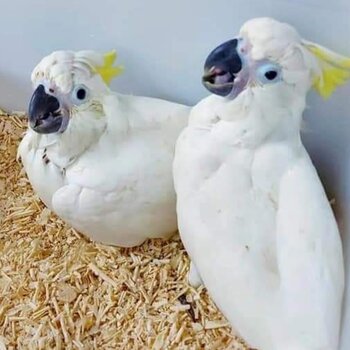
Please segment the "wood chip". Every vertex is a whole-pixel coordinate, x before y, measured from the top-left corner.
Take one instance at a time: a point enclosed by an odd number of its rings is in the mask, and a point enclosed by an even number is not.
[[[76,289],[66,283],[62,283],[59,287],[58,289],[57,298],[60,301],[67,303],[71,303],[76,299],[77,295]]]
[[[207,321],[205,322],[205,326],[204,328],[208,330],[209,329],[214,329],[218,328],[227,327],[229,326],[228,322],[224,320],[216,320],[214,321]]]

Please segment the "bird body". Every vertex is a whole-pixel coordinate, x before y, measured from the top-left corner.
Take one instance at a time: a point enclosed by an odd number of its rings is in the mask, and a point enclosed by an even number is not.
[[[177,210],[180,235],[192,261],[190,279],[197,281],[201,279],[215,302],[236,330],[250,346],[262,350],[337,350],[344,283],[344,272],[341,242],[335,218],[315,169],[301,141],[300,129],[306,94],[311,84],[311,75],[316,60],[303,49],[294,29],[271,19],[256,19],[245,24],[238,39],[215,49],[206,61],[205,84],[214,94],[200,101],[192,110],[187,128],[183,130],[177,142],[173,168],[177,200]]]
[[[174,165],[178,204],[179,228],[183,242],[203,281],[216,303],[239,333],[253,346],[263,350],[296,349],[336,349],[343,285],[343,268],[341,244],[336,223],[322,186],[313,165],[296,132],[288,132],[288,116],[275,132],[276,136],[258,146],[253,144],[260,135],[259,123],[245,119],[221,120],[213,124],[199,125],[191,121],[203,116],[202,105],[214,112],[212,116],[223,115],[215,110],[216,96],[211,96],[193,109],[189,125],[179,138]],[[289,136],[282,140],[279,136],[282,128]],[[326,346],[318,347],[319,343]]]
[[[64,220],[96,241],[121,246],[132,246],[141,244],[146,238],[166,237],[175,232],[177,228],[174,191],[171,168],[176,138],[187,122],[189,111],[189,107],[153,98],[130,96],[114,93],[101,83],[100,90],[87,102],[79,106],[73,106],[68,127],[64,132],[40,133],[29,128],[19,148],[19,153],[29,179],[35,191],[48,207]],[[90,96],[94,93],[94,85],[84,82],[89,88]],[[56,75],[52,81],[57,82]]]

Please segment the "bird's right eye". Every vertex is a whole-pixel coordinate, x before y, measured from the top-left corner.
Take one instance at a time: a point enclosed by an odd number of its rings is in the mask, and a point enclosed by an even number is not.
[[[79,85],[74,88],[72,94],[72,100],[74,104],[79,105],[87,101],[89,95],[87,87],[83,85]]]
[[[269,63],[264,63],[264,64],[257,68],[257,77],[260,82],[264,84],[269,84],[277,82],[281,80],[281,68],[277,64]]]
[[[84,100],[86,96],[86,90],[83,88],[79,88],[76,93],[76,98],[79,100]]]

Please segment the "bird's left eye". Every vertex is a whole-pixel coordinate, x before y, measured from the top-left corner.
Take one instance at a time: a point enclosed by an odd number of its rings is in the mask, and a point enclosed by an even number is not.
[[[78,85],[80,86],[77,86],[73,89],[72,96],[73,103],[78,105],[84,103],[88,98],[88,89],[87,87],[83,85]]]
[[[257,70],[257,77],[260,82],[264,84],[269,84],[274,83],[281,80],[281,69],[278,65],[270,63],[263,63]]]

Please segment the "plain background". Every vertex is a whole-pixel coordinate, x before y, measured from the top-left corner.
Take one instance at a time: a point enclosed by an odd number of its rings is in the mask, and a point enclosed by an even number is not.
[[[113,83],[112,87],[120,92],[160,97],[188,104],[194,104],[209,93],[200,84],[202,65],[209,51],[225,40],[233,38],[245,20],[259,16],[271,16],[295,25],[306,39],[317,42],[334,50],[350,56],[350,0],[181,0],[171,1],[163,0],[113,0],[62,0],[58,1],[36,0],[2,0],[0,41],[1,45],[0,66],[0,106],[6,109],[25,110],[31,93],[30,74],[32,69],[44,55],[58,49],[87,49],[108,50],[115,47],[119,53],[119,62],[125,66],[125,73]],[[304,139],[330,195],[336,198],[337,212],[342,229],[347,267],[350,263],[350,206],[349,165],[348,156],[350,148],[350,83],[346,87],[340,88],[330,100],[324,101],[313,93],[308,97],[309,107],[305,114]],[[350,350],[350,288],[347,290],[346,311],[342,350]],[[347,268],[348,280],[350,273]]]

